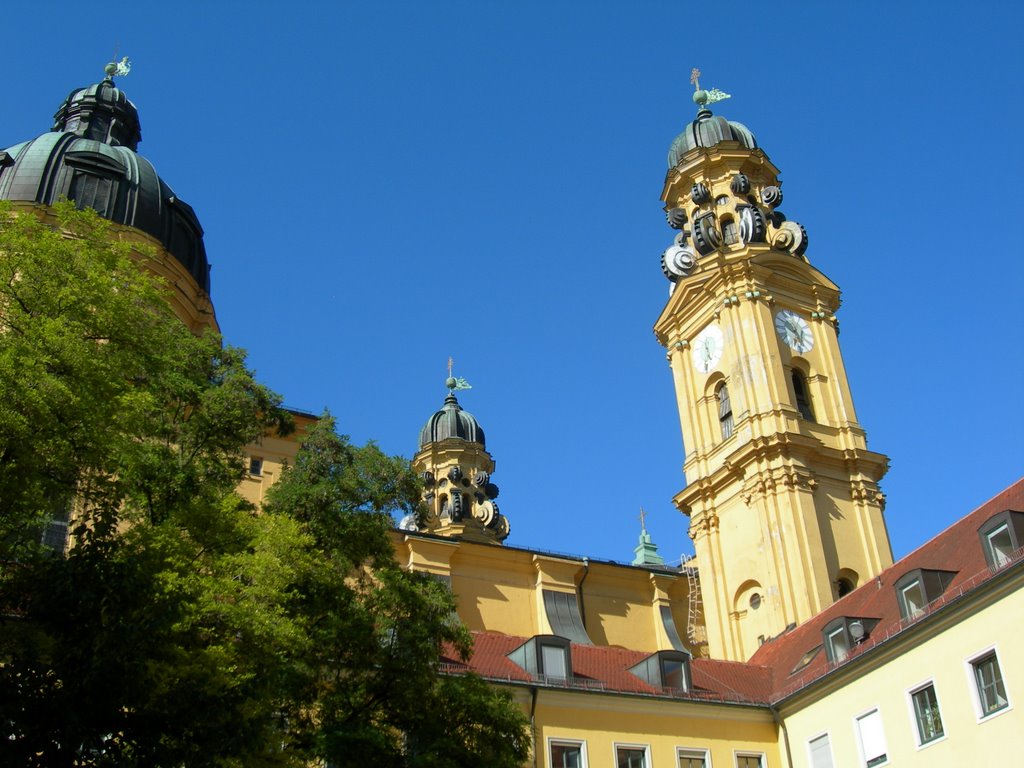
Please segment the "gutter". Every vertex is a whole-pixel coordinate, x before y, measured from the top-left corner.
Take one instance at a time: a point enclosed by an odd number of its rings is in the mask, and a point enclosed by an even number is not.
[[[785,748],[787,767],[792,768],[793,764],[790,742],[787,729],[783,720],[779,712],[774,705],[769,705],[769,709],[777,726],[779,727],[783,735],[783,740]]]
[[[533,768],[538,768],[537,730],[535,716],[536,707],[539,689],[535,686],[530,686],[531,696],[530,722],[533,758]]]
[[[587,630],[586,623],[586,618],[585,605],[583,597],[583,585],[589,573],[589,557],[583,557],[582,562],[584,570],[583,574],[576,588],[576,594],[580,615],[581,622],[585,631]]]

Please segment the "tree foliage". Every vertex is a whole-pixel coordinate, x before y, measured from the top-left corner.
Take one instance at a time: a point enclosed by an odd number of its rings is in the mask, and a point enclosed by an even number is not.
[[[388,536],[392,510],[413,510],[420,488],[405,462],[337,436],[328,417],[309,434],[294,465],[273,489],[266,513],[258,513],[237,495],[244,447],[272,429],[289,429],[277,397],[255,381],[240,351],[224,346],[217,334],[194,335],[175,319],[164,298],[165,287],[139,267],[102,219],[64,204],[56,209],[57,230],[0,206],[0,764],[34,766],[285,766],[329,761],[335,765],[453,766],[522,764],[527,746],[522,716],[510,701],[476,678],[438,676],[441,653],[466,654],[470,638],[452,617],[453,601],[445,585],[397,567]],[[71,507],[74,545],[63,555],[41,544],[40,532],[53,513]]]

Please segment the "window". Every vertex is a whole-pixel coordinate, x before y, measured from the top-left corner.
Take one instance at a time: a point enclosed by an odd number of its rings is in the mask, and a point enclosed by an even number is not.
[[[847,617],[838,617],[824,626],[822,633],[828,662],[839,663],[845,660],[853,648],[867,638],[870,631],[878,623],[878,619],[870,619]]]
[[[510,660],[536,679],[544,680],[564,680],[572,678],[572,669],[569,639],[554,635],[540,635],[530,639],[506,656]]]
[[[863,765],[867,768],[883,765],[888,762],[887,749],[881,717],[879,711],[875,709],[857,718],[856,723],[857,734],[863,760]]]
[[[996,713],[1008,707],[1009,703],[998,660],[995,650],[991,650],[969,662],[971,667],[975,687],[976,699],[980,718],[984,718]]]
[[[848,634],[845,626],[841,626],[828,633],[826,637],[826,646],[828,650],[829,659],[834,662],[842,662],[847,656],[850,649],[850,644]]]
[[[803,655],[791,671],[790,674],[793,674],[805,668],[817,655],[821,650],[823,646],[822,645],[818,645]]]
[[[675,651],[659,651],[646,658],[638,664],[630,668],[629,672],[657,688],[669,689],[669,692],[676,691],[688,691],[690,687],[690,657],[688,653]]]
[[[732,218],[726,217],[721,220],[723,240],[726,245],[736,244],[739,240],[737,226],[736,222]]]
[[[898,604],[901,615],[905,619],[912,619],[922,614],[930,603],[939,598],[955,575],[955,572],[918,569],[906,574],[895,583]]]
[[[733,418],[731,404],[727,385],[723,382],[716,391],[716,396],[719,406],[719,419],[721,427],[722,438],[727,439],[733,434]]]
[[[1004,524],[985,534],[985,540],[992,564],[996,567],[1001,567],[1010,561],[1011,554],[1014,549],[1008,523]]]
[[[762,754],[745,753],[736,755],[736,764],[737,768],[764,768],[764,760]]]
[[[834,768],[834,764],[830,746],[830,742],[828,732],[809,741],[808,745],[811,768]]]
[[[678,768],[708,768],[708,752],[704,749],[685,749],[679,748],[677,752]]]
[[[255,457],[250,457],[249,464],[249,474],[252,476],[261,476],[263,468],[263,459]]]
[[[42,527],[40,542],[43,546],[62,556],[66,551],[68,546],[71,509],[71,504],[66,501],[53,505],[53,512]]]
[[[541,644],[541,664],[542,672],[546,677],[565,678],[569,675],[567,673],[568,667],[566,657],[566,649],[562,647],[553,645]]]
[[[1010,562],[1014,555],[1024,544],[1024,512],[1012,510],[1007,510],[993,516],[979,528],[979,534],[986,559],[991,568],[999,568]]]
[[[647,746],[622,746],[616,745],[616,764],[617,768],[648,768],[647,751]]]
[[[915,617],[923,612],[926,602],[921,580],[916,578],[898,588],[898,598],[900,606],[901,615],[905,618],[911,618]]]
[[[916,724],[918,745],[923,745],[940,738],[944,735],[944,731],[934,685],[929,683],[911,692],[913,711]]]
[[[573,741],[551,740],[549,744],[550,760],[550,768],[585,768],[585,742]]]
[[[796,402],[797,409],[805,420],[811,421],[815,421],[808,388],[805,376],[801,371],[794,369],[791,376]]]

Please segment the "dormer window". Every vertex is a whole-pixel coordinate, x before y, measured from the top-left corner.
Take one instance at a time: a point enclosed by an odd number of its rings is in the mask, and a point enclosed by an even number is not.
[[[555,635],[540,635],[532,638],[506,656],[514,663],[535,678],[542,681],[551,680],[565,680],[572,677],[572,671],[570,647],[570,639]]]
[[[933,570],[917,569],[906,574],[897,581],[895,587],[900,612],[902,619],[911,619],[922,614],[929,603],[939,598],[955,575],[954,572]]]
[[[1012,510],[1007,510],[992,517],[978,530],[986,560],[990,568],[998,569],[1010,562],[1014,553],[1024,545],[1024,513]]]
[[[676,651],[659,651],[628,670],[652,686],[674,692],[688,692],[691,686],[690,659],[690,654]]]
[[[864,641],[879,620],[850,617],[840,617],[825,625],[822,631],[823,637],[823,643],[829,663],[838,664],[845,660],[856,645]]]

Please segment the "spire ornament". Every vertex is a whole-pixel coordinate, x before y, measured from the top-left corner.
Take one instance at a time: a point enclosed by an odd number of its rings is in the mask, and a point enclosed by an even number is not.
[[[452,376],[453,358],[449,356],[448,361],[448,376],[445,383],[446,387],[452,395],[455,391],[467,390],[472,388],[465,378]]]
[[[732,97],[730,95],[716,88],[706,89],[700,89],[699,78],[702,72],[697,68],[693,68],[691,72],[690,82],[694,85],[695,91],[692,98],[694,102],[698,105],[699,109],[705,109],[709,105]]]
[[[122,77],[128,75],[131,69],[131,64],[128,57],[124,56],[120,62],[110,62],[104,66],[104,71],[108,79],[113,79],[113,77]]]

